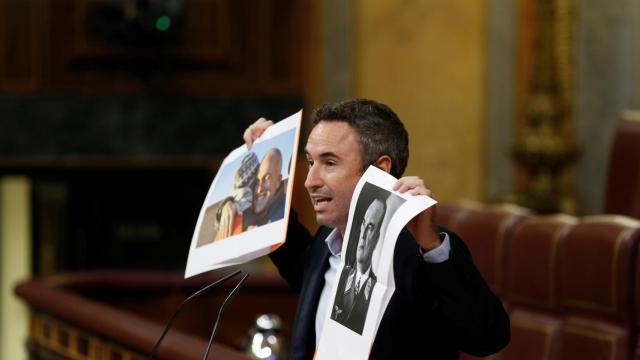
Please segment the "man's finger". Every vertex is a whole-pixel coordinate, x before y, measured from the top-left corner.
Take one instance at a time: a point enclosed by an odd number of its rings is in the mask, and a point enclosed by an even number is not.
[[[402,192],[406,191],[408,188],[415,187],[416,182],[420,182],[422,181],[419,177],[415,176],[406,176],[401,178],[394,184],[393,189],[394,190]],[[400,191],[401,188],[404,188],[404,191]]]
[[[418,178],[412,178],[410,179],[400,179],[403,181],[398,181],[394,186],[394,190],[399,191],[397,192],[403,193],[409,190],[410,190],[418,188],[426,188],[422,179]]]
[[[243,138],[248,148],[250,149],[257,138],[259,138],[269,126],[273,125],[273,121],[267,119],[262,117],[255,122],[246,129],[243,135]]]

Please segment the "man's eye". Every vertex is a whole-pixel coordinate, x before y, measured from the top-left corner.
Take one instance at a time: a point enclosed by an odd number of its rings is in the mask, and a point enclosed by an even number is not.
[[[332,166],[336,165],[336,162],[332,160],[329,160],[326,162],[328,166]]]
[[[309,159],[307,159],[307,164],[309,167],[313,166],[314,163],[313,160]]]

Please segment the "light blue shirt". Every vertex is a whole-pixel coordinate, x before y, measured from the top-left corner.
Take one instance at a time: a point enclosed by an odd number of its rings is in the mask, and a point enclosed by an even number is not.
[[[334,229],[325,240],[330,252],[329,263],[329,267],[325,273],[324,277],[325,283],[320,297],[316,314],[315,328],[316,338],[316,345],[319,344],[320,335],[324,326],[325,316],[330,305],[330,298],[334,284],[337,270],[340,264],[343,238],[338,230]],[[425,253],[418,247],[420,253],[423,257],[424,261],[431,263],[440,263],[449,259],[450,247],[449,235],[443,231],[440,235],[443,240],[440,246]]]

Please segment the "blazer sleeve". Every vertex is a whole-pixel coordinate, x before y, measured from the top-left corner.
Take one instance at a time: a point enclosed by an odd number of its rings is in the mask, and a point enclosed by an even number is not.
[[[281,276],[288,282],[289,286],[298,293],[302,287],[303,276],[305,260],[309,251],[313,239],[308,230],[298,221],[296,212],[292,209],[290,215],[286,239],[285,243],[269,255],[277,268]]]
[[[439,263],[430,263],[419,260],[417,268],[418,296],[423,299],[422,304],[428,304],[443,324],[441,330],[455,344],[458,350],[476,356],[486,356],[497,352],[506,346],[510,339],[510,325],[509,318],[500,299],[491,291],[474,264],[469,250],[462,240],[454,233],[445,229],[440,229],[449,233],[451,249],[449,260]]]

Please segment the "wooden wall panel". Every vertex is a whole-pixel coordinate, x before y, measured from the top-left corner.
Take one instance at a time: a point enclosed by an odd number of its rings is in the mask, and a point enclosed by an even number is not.
[[[109,9],[119,11],[110,0],[0,0],[2,11],[0,25],[7,30],[0,33],[0,48],[2,55],[0,66],[0,91],[4,93],[16,92],[15,78],[19,79],[26,91],[44,94],[174,93],[199,95],[254,95],[303,94],[305,81],[305,41],[308,33],[309,1],[281,0],[185,0],[179,23],[173,23],[170,31],[152,33],[143,41],[135,42],[138,34],[119,29],[117,18],[109,18]]]
[[[42,59],[42,43],[41,38],[44,21],[41,3],[34,1],[6,0],[0,2],[0,91],[21,93],[33,91],[38,88],[40,82]]]

